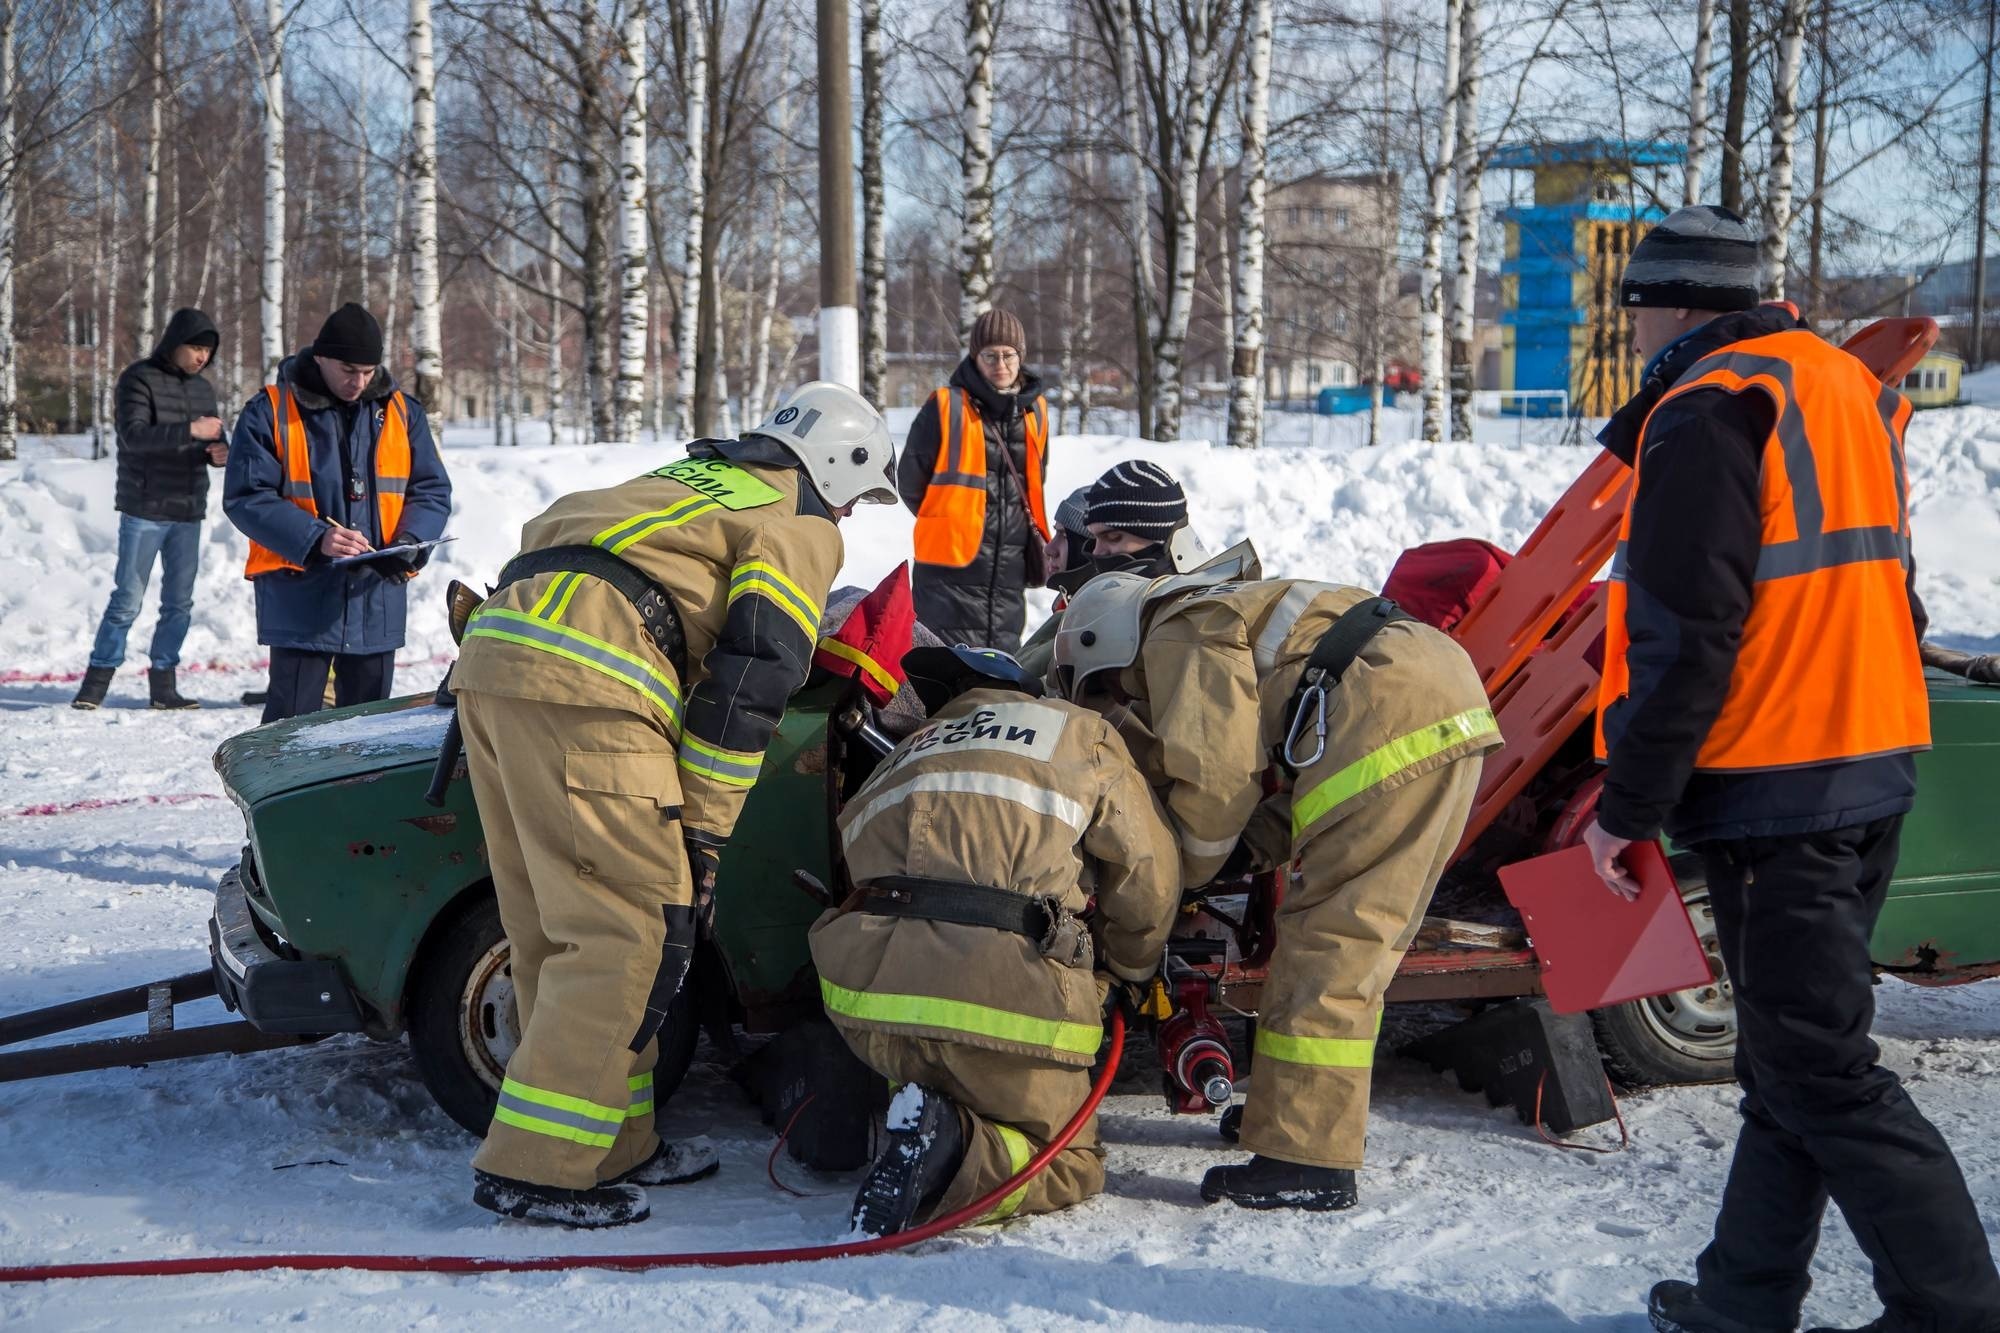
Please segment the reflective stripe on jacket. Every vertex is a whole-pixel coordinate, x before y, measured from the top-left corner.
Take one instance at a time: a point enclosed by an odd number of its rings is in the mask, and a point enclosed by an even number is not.
[[[687,458],[614,487],[566,495],[523,528],[521,550],[594,543],[638,567],[670,594],[687,639],[688,680],[680,680],[623,594],[595,578],[576,572],[550,572],[503,587],[473,615],[453,678],[455,688],[552,702],[625,709],[651,718],[677,747],[683,822],[690,832],[716,843],[726,840],[762,767],[765,749],[790,696],[806,678],[827,593],[844,555],[838,528],[779,445],[754,440],[696,442]]]
[[[1776,407],[1776,422],[1763,447],[1760,484],[1761,544],[1746,617],[1727,695],[1695,758],[1696,771],[1744,772],[1804,767],[1922,749],[1930,743],[1929,711],[1907,585],[1911,554],[1903,433],[1911,407],[1855,359],[1805,330],[1787,330],[1733,343],[1696,363],[1660,404],[1700,389],[1764,393]],[[1611,578],[1597,733],[1600,758],[1617,737],[1605,720],[1631,694],[1629,601],[1622,554],[1633,520],[1629,500]],[[1631,494],[1637,497],[1649,443],[1642,429]]]
[[[988,453],[983,422],[969,394],[949,386],[937,389],[934,399],[943,434],[931,479],[918,512],[914,537],[914,555],[922,563],[960,569],[973,563],[986,536]],[[1051,536],[1043,492],[1048,420],[1046,398],[1038,395],[1024,416],[1026,475],[1023,481],[1028,512],[1043,541]]]
[[[1342,612],[1373,594],[1357,588],[1295,579],[1217,585],[1155,609],[1148,618],[1138,660],[1120,678],[1133,703],[1121,728],[1149,780],[1166,788],[1166,803],[1180,838],[1183,885],[1197,887],[1213,878],[1240,838],[1250,837],[1264,855],[1317,836],[1379,795],[1459,758],[1498,748],[1502,739],[1471,661],[1447,635],[1414,621],[1393,623],[1375,634],[1327,697],[1325,750],[1295,775],[1276,763],[1294,716],[1293,697],[1312,651]],[[1268,803],[1264,800],[1266,772],[1277,774],[1280,791]],[[1315,732],[1310,717],[1302,734],[1309,753]]]
[[[908,876],[998,887],[1081,911],[1094,888],[1100,916],[1101,966],[1134,982],[1153,976],[1179,901],[1176,847],[1165,817],[1118,735],[1098,714],[1067,702],[990,689],[970,691],[941,708],[932,721],[899,744],[846,804],[838,822],[849,873],[862,888],[885,877]],[[843,1027],[884,1030],[1035,1056],[1062,1064],[1089,1065],[1103,1034],[1092,968],[1054,961],[1023,935],[996,928],[850,911],[829,912],[812,928],[811,946],[829,1016]]]
[[[411,472],[412,454],[408,426],[408,408],[401,391],[390,394],[373,453],[374,486],[381,532],[386,543],[398,532]],[[288,384],[269,385],[263,390],[271,409],[274,437],[266,443],[283,466],[283,496],[315,518],[319,513],[314,494],[310,450],[295,394]],[[282,570],[300,571],[304,568],[252,540],[245,568],[245,579]]]

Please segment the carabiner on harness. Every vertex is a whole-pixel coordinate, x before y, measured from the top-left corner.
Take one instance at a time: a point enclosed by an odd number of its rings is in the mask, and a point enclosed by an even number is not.
[[[1326,746],[1328,693],[1322,674],[1310,673],[1310,683],[1299,693],[1299,702],[1283,745],[1282,756],[1284,763],[1295,771],[1301,770],[1318,761],[1324,754]],[[1310,755],[1299,757],[1295,752],[1305,727],[1308,711],[1311,709],[1315,748]]]

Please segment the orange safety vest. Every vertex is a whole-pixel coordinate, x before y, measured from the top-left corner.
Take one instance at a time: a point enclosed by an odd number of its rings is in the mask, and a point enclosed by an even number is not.
[[[1728,694],[1696,757],[1697,770],[1739,772],[1808,766],[1927,748],[1931,741],[1927,693],[1906,586],[1912,550],[1903,436],[1911,405],[1853,357],[1804,330],[1789,330],[1733,344],[1697,362],[1653,410],[1683,394],[1718,387],[1735,394],[1755,389],[1770,395],[1778,414],[1761,456],[1761,545],[1752,593]],[[1629,499],[1611,574],[1596,753],[1605,756],[1603,710],[1629,693],[1625,551],[1632,523]],[[1643,428],[1630,494],[1638,493],[1646,438]]]
[[[395,537],[404,505],[411,464],[406,405],[402,393],[391,394],[375,446],[374,473],[381,540],[386,543]],[[288,386],[270,385],[264,391],[271,407],[274,435],[270,445],[284,466],[283,495],[309,514],[318,517],[307,438],[295,397]],[[245,569],[246,579],[281,570],[299,571],[303,568],[252,541]]]
[[[942,436],[933,472],[915,524],[914,555],[919,563],[960,568],[971,564],[980,550],[986,521],[988,467],[983,422],[966,392],[946,386],[934,395]],[[1024,483],[1028,513],[1044,542],[1052,535],[1043,497],[1047,419],[1046,398],[1039,394],[1025,416],[1026,472]]]

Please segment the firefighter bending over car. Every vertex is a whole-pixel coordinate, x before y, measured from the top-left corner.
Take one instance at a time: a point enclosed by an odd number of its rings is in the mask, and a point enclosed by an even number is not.
[[[827,1011],[861,1061],[903,1087],[890,1106],[887,1143],[854,1199],[855,1232],[880,1237],[969,1204],[1009,1179],[1057,1135],[1089,1093],[1089,1069],[1104,1034],[1093,953],[1117,987],[1154,977],[1179,900],[1178,849],[1161,810],[1117,733],[1091,710],[1042,696],[1042,684],[1005,654],[962,647],[912,649],[903,663],[932,720],[897,746],[841,811],[838,828],[855,891],[841,908],[822,916],[809,937]],[[987,1220],[1061,1209],[1100,1192],[1105,1170],[1094,1118],[1048,1168],[998,1204]],[[1095,891],[1100,938],[1095,944],[1076,916]]]
[[[1223,1132],[1256,1154],[1245,1165],[1212,1168],[1201,1183],[1202,1197],[1252,1208],[1345,1209],[1356,1204],[1374,1051],[1385,992],[1465,827],[1484,755],[1502,741],[1471,660],[1452,640],[1361,589],[1293,580],[1229,583],[1200,572],[1154,579],[1128,573],[1105,573],[1081,587],[1068,606],[1054,647],[1057,676],[1069,698],[1095,706],[1116,724],[1150,783],[1161,789],[1180,842],[1182,885],[1192,888],[1210,882],[1242,842],[1250,864],[1295,868],[1277,919],[1277,944],[1259,1011],[1252,1088],[1239,1116],[1225,1116]],[[1276,794],[1266,798],[1266,772],[1274,773]]]
[[[789,695],[805,680],[827,592],[844,556],[837,524],[858,501],[894,502],[894,452],[881,417],[856,393],[831,383],[806,384],[743,440],[696,440],[687,457],[615,487],[566,495],[524,528],[522,548],[468,624],[454,679],[468,763],[506,934],[522,1033],[475,1167],[475,1202],[505,1216],[591,1227],[641,1221],[649,1211],[643,1186],[678,1183],[711,1174],[717,1164],[705,1141],[664,1145],[654,1130],[652,1081],[658,1031],[686,973],[719,862]]]

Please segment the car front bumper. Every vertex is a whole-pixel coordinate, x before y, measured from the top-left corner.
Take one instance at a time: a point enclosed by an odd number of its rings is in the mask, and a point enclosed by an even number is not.
[[[215,907],[210,918],[211,963],[219,996],[230,1010],[238,1012],[260,1031],[283,1034],[326,1034],[364,1031],[365,1025],[359,1004],[336,962],[285,955],[284,947],[265,937],[250,909],[238,867],[231,867],[218,882]]]

